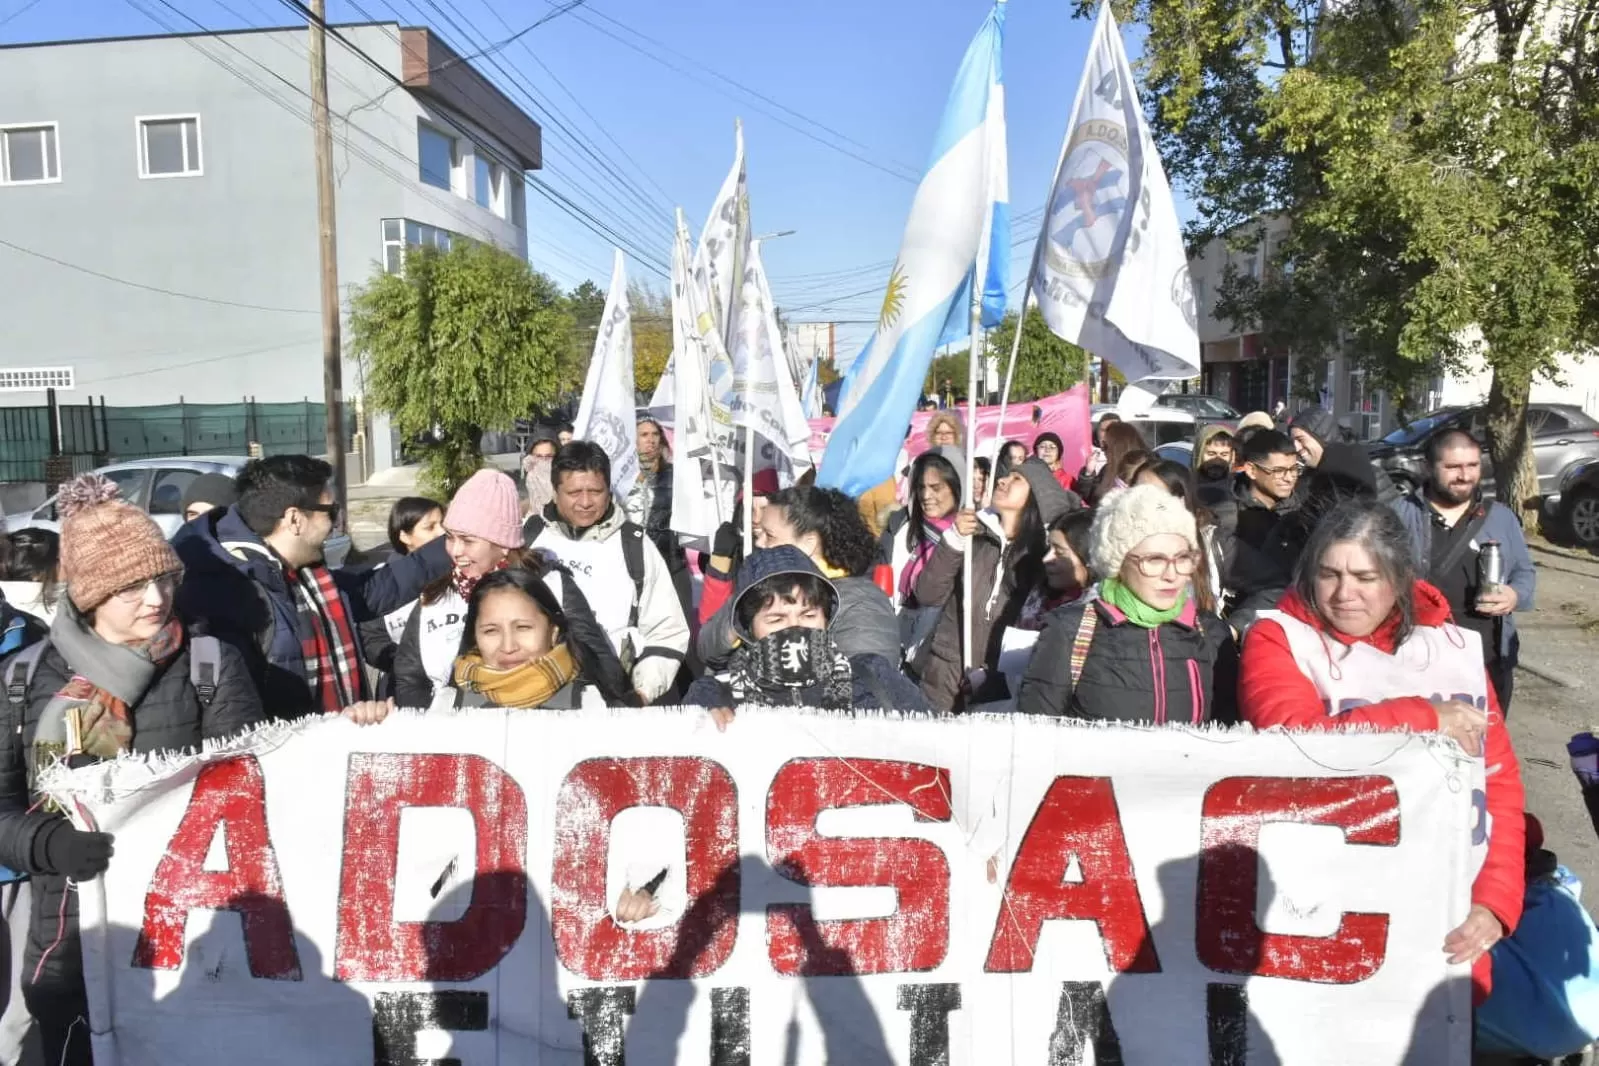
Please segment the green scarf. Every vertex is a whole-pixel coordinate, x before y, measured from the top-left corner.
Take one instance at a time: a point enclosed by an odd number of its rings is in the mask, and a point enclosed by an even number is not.
[[[1181,613],[1187,600],[1188,590],[1184,589],[1172,607],[1160,611],[1143,602],[1126,586],[1116,578],[1108,578],[1099,584],[1099,597],[1119,610],[1136,626],[1149,629],[1171,622]]]

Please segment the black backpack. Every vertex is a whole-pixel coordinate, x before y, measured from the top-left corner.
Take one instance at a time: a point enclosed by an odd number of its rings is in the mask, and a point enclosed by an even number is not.
[[[188,644],[191,683],[203,707],[210,707],[216,695],[221,661],[221,646],[216,637],[194,636],[189,639]],[[5,675],[6,699],[13,707],[26,704],[28,691],[41,658],[49,643],[48,639],[31,644],[8,662]]]

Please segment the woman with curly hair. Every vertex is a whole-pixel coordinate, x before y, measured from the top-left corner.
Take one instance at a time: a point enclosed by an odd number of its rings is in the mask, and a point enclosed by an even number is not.
[[[813,487],[792,487],[770,496],[755,527],[756,547],[769,548],[787,544],[800,548],[838,589],[839,604],[831,625],[832,638],[845,655],[876,654],[891,662],[899,661],[899,631],[892,601],[870,578],[878,556],[878,541],[861,518],[855,501],[838,490]],[[731,604],[724,602],[700,631],[697,647],[702,661],[713,670],[722,668],[737,645]],[[721,582],[724,587],[713,589],[709,580],[702,594],[728,598],[733,583]]]

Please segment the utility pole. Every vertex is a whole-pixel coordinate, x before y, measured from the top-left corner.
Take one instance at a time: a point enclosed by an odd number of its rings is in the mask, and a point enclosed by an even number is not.
[[[338,279],[331,127],[327,89],[325,0],[308,0],[311,12],[310,27],[311,96],[314,138],[320,261],[325,422],[325,444],[333,471],[332,493],[347,524],[348,520],[345,451],[343,443],[341,313]]]

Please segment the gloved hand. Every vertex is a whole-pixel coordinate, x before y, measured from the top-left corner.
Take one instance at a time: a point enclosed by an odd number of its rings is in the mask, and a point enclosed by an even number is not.
[[[80,831],[64,818],[40,831],[33,845],[35,863],[41,868],[67,877],[74,881],[84,881],[94,879],[107,868],[114,851],[113,838],[110,834]]]
[[[738,525],[730,521],[719,526],[714,535],[712,547],[712,555],[732,559],[736,559],[742,548],[742,531]]]

